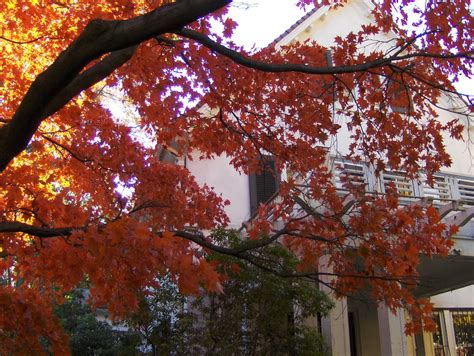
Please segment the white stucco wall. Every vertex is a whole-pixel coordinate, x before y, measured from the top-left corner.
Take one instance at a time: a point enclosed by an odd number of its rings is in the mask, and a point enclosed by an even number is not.
[[[189,169],[196,177],[200,184],[206,183],[231,202],[226,211],[231,221],[231,227],[236,228],[240,227],[242,222],[250,218],[249,187],[248,176],[239,173],[230,165],[228,157],[219,157],[212,160],[199,160],[197,154],[185,163]],[[279,44],[284,45],[294,41],[301,41],[310,37],[326,47],[332,45],[336,36],[343,36],[365,24],[369,23],[371,19],[367,9],[368,3],[364,0],[350,0],[347,5],[335,11],[327,11],[328,7],[323,7],[296,28],[293,33],[282,39]],[[464,141],[456,141],[445,135],[445,145],[453,160],[453,166],[444,168],[443,171],[472,176],[474,172],[474,156],[470,154],[474,151],[474,146],[469,140],[469,134],[466,127]],[[346,154],[350,143],[349,134],[343,117],[333,118],[342,126],[336,140],[330,142],[332,154],[341,153]],[[440,119],[445,122],[454,118],[454,114],[444,111],[440,111]],[[449,105],[444,98],[440,105]],[[389,37],[385,36],[380,38],[385,40]],[[461,120],[465,120],[462,116],[458,116]],[[202,110],[209,110],[207,107]]]
[[[221,194],[224,199],[227,199],[232,203],[226,207],[226,212],[230,220],[230,228],[240,228],[242,223],[250,218],[249,180],[247,175],[239,173],[230,164],[230,158],[223,156],[217,157],[211,160],[199,160],[199,154],[192,154],[193,160],[186,160],[186,166],[195,177],[199,184],[206,184],[210,187],[213,187],[217,194]]]
[[[356,343],[358,347],[358,354],[366,356],[378,356],[381,354],[380,347],[380,339],[378,319],[377,309],[377,305],[370,302],[366,302],[353,300],[350,300],[349,305],[349,311],[354,312],[356,327]]]
[[[238,172],[230,165],[229,157],[221,156],[211,160],[198,160],[198,154],[194,154],[193,159],[186,162],[186,166],[201,184],[205,183],[231,202],[226,211],[230,219],[232,228],[240,228],[242,222],[248,220],[250,216],[249,181],[247,176]],[[367,9],[361,0],[349,1],[347,6],[335,12],[330,12],[320,17],[310,28],[306,23],[301,23],[302,31],[295,39],[302,41],[309,36],[323,45],[328,46],[332,45],[334,36],[343,36],[355,28],[371,21],[367,14]],[[353,305],[359,328],[358,341],[363,355],[380,355],[379,329],[377,311],[374,306]],[[469,133],[467,125],[464,134],[464,141],[456,141],[445,134],[445,145],[452,158],[453,164],[442,171],[458,174],[473,176],[474,172],[474,148],[473,143],[469,141],[469,134],[474,141],[474,129]],[[474,285],[454,291],[441,294],[430,298],[437,308],[474,308]],[[337,145],[332,148],[342,153],[348,152],[349,140],[349,134],[344,124],[337,138]],[[445,122],[457,116],[446,111],[439,111],[440,120]],[[473,222],[468,226],[464,227],[462,235],[466,237],[466,241],[472,237]],[[288,37],[280,43],[285,44],[291,41],[294,37]],[[440,99],[443,106],[449,106],[445,99]],[[343,124],[343,118],[335,118],[339,124]],[[459,120],[465,120],[462,116],[458,115]]]
[[[285,45],[294,42],[301,42],[310,38],[327,47],[332,46],[336,36],[345,37],[350,31],[358,31],[362,26],[371,23],[371,16],[368,10],[369,2],[364,0],[349,0],[345,6],[334,11],[329,10],[327,6],[321,8],[295,28],[295,30],[280,41],[279,45]],[[464,137],[462,141],[455,140],[444,134],[445,147],[452,158],[452,166],[444,167],[441,171],[464,175],[474,175],[474,125],[469,126],[465,117],[445,110],[438,110],[439,120],[444,123],[454,119],[459,119],[465,126]],[[350,143],[348,130],[345,124],[345,118],[341,116],[333,118],[341,127],[336,141],[331,142],[331,154],[346,154]],[[462,105],[459,101],[455,103],[443,96],[437,104],[444,108],[453,109]],[[374,40],[374,45],[380,50],[391,45],[390,43],[378,43]],[[379,35],[372,38],[376,40],[387,41],[391,35]],[[366,51],[372,50],[371,46],[367,46]]]
[[[313,39],[323,46],[333,46],[335,36],[343,36],[370,22],[370,16],[367,10],[367,3],[363,0],[352,0],[343,8],[336,11],[329,11],[322,9],[295,29],[301,32],[296,36],[288,35],[280,44],[287,44],[293,41],[303,41],[309,38]],[[444,142],[447,152],[451,155],[452,163],[450,167],[443,167],[442,171],[455,174],[473,176],[474,172],[474,125],[468,122],[465,116],[456,114],[447,110],[437,109],[440,121],[445,123],[456,118],[466,126],[463,135],[463,140],[455,140],[448,135],[444,133]],[[431,299],[437,308],[474,308],[474,285],[468,287],[435,296]],[[331,153],[347,153],[350,142],[349,133],[345,124],[345,117],[335,117],[334,119],[341,127],[336,141],[332,142]],[[370,313],[365,312],[365,318],[359,318],[362,340],[371,340],[365,332],[376,335],[377,330],[369,330],[377,325],[370,317]],[[463,107],[463,102],[456,100],[451,100],[447,97],[441,97],[437,104],[442,108],[447,108],[454,111],[459,107]],[[473,230],[474,222],[462,227],[462,235],[468,239],[467,243],[471,246],[474,235]],[[377,354],[378,350],[372,347],[378,343],[363,345],[364,352],[368,354]],[[380,39],[388,40],[388,36]],[[313,17],[316,21],[311,23]]]
[[[452,165],[443,169],[445,171],[457,174],[474,176],[474,131],[473,122],[469,123],[464,115],[457,115],[445,110],[437,110],[438,112],[440,121],[445,123],[451,120],[456,119],[465,126],[462,140],[455,140],[446,134],[443,135],[445,146],[452,159]],[[459,106],[464,104],[458,100],[458,103],[453,103],[453,101],[445,97],[440,99],[438,104],[442,107],[456,109],[456,104]]]
[[[431,297],[431,302],[434,303],[436,308],[474,308],[474,285],[472,285],[467,287],[455,290],[450,292],[444,293]]]

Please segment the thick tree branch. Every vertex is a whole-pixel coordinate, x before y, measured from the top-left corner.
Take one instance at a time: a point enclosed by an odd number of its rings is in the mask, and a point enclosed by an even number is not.
[[[174,232],[174,235],[194,242],[213,251],[232,256],[240,258],[245,257],[245,254],[249,251],[258,249],[269,245],[273,243],[277,240],[284,235],[289,233],[291,230],[283,229],[276,232],[267,239],[251,240],[248,241],[237,248],[228,248],[216,245],[211,242],[207,240],[201,235],[185,231],[178,231]]]
[[[262,270],[283,278],[305,278],[320,282],[319,276],[328,276],[363,279],[376,279],[390,281],[396,281],[408,285],[415,285],[418,277],[413,275],[407,276],[367,275],[351,274],[342,274],[318,271],[302,272],[289,271],[275,266],[268,265],[268,261],[263,260],[257,255],[250,253],[273,243],[280,237],[291,232],[285,229],[278,231],[267,239],[263,239],[249,242],[237,248],[229,248],[217,245],[207,240],[201,234],[185,231],[177,231],[173,232],[174,236],[182,238],[193,242],[212,251],[237,258],[246,261]],[[65,237],[69,236],[75,231],[87,231],[87,227],[71,227],[51,228],[31,225],[19,222],[11,222],[5,221],[0,223],[0,233],[24,233],[33,236],[44,238]],[[0,254],[0,258],[4,258],[10,256],[9,251],[4,251]]]
[[[201,33],[188,29],[176,30],[230,3],[233,0],[182,0],[158,8],[146,14],[128,20],[116,21],[93,20],[81,34],[57,59],[51,66],[36,78],[11,120],[0,129],[0,171],[4,170],[10,161],[24,149],[43,120],[66,104],[73,97],[105,77],[128,60],[133,54],[135,46],[142,42],[168,32],[173,32],[181,36],[195,40],[212,50],[231,59],[240,65],[266,72],[298,72],[310,74],[333,74],[352,73],[386,65],[395,61],[417,57],[449,58],[462,57],[472,59],[472,52],[448,55],[421,53],[410,54],[399,56],[399,51],[391,56],[356,65],[331,67],[315,67],[302,64],[284,64],[268,63],[252,59],[217,43]],[[81,73],[85,65],[107,53],[112,54],[88,70]]]
[[[353,73],[367,70],[375,67],[379,67],[390,63],[391,58],[384,58],[377,60],[360,64],[348,66],[341,66],[331,67],[327,66],[321,67],[317,67],[304,64],[280,63],[271,63],[253,59],[236,51],[222,45],[206,36],[205,34],[189,29],[182,29],[173,32],[176,34],[193,40],[198,42],[212,51],[220,54],[243,66],[265,72],[281,73],[284,72],[295,72],[318,75],[334,74]]]
[[[148,13],[128,20],[116,21],[110,21],[96,20],[91,22],[71,45],[59,55],[55,62],[35,79],[12,118],[11,122],[3,126],[0,130],[0,171],[3,171],[14,157],[24,150],[41,123],[46,113],[52,110],[46,110],[52,103],[59,94],[76,79],[87,64],[105,54],[135,46],[149,39],[184,26],[230,3],[232,0],[181,0],[165,6],[160,7]],[[58,104],[63,102],[67,95],[62,98],[58,98]]]
[[[42,120],[50,116],[59,110],[78,94],[109,76],[115,70],[127,62],[133,55],[137,47],[138,46],[133,46],[124,49],[112,52],[102,60],[90,68],[81,73],[65,87],[62,91],[58,93],[45,109],[42,116]]]
[[[173,232],[174,235],[194,242],[204,247],[217,252],[238,257],[250,250],[252,250],[264,247],[274,242],[280,237],[289,232],[288,230],[282,229],[267,239],[263,239],[254,241],[250,241],[238,248],[228,248],[216,245],[205,239],[201,234],[185,231],[177,231]],[[44,238],[48,238],[69,236],[75,231],[85,231],[88,229],[84,227],[64,227],[52,228],[32,225],[20,222],[2,221],[4,222],[0,222],[0,233],[25,233],[29,235]],[[140,209],[147,207],[163,207],[163,205],[149,203],[131,211],[133,213]]]
[[[419,52],[402,55],[399,54],[405,49],[414,41],[410,41],[393,55],[360,64],[344,66],[332,66],[317,67],[304,64],[280,63],[270,63],[253,59],[229,48],[222,45],[206,36],[205,34],[192,30],[184,28],[173,32],[176,34],[191,39],[201,44],[211,50],[226,57],[243,66],[265,72],[273,72],[277,73],[286,72],[295,72],[319,75],[352,73],[366,71],[373,68],[385,66],[393,62],[420,57],[443,59],[463,58],[472,59],[473,51],[469,51],[461,53],[453,53],[439,54],[424,52]]]
[[[25,233],[29,235],[38,237],[43,238],[47,238],[65,236],[70,236],[73,231],[83,231],[86,229],[83,227],[72,227],[52,228],[36,226],[31,225],[19,222],[0,222],[0,233]]]

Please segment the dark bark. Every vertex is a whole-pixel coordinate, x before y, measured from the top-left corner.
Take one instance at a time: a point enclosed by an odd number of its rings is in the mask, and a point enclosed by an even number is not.
[[[434,54],[421,51],[415,53],[405,54],[401,54],[414,41],[408,41],[397,49],[392,55],[382,57],[378,59],[359,64],[343,66],[327,66],[317,67],[301,63],[270,63],[254,59],[224,46],[206,36],[205,34],[192,30],[184,28],[176,31],[174,33],[186,38],[188,38],[200,43],[212,51],[228,58],[240,65],[260,71],[277,73],[288,72],[294,72],[317,75],[325,75],[351,73],[361,72],[378,67],[387,66],[399,61],[420,57],[436,58],[449,60],[455,58],[472,58],[474,51],[469,51],[461,53],[456,53]]]
[[[109,75],[116,69],[129,60],[138,44],[152,38],[156,38],[165,33],[173,33],[197,41],[211,50],[224,56],[243,66],[266,72],[298,72],[317,75],[351,73],[363,71],[382,66],[395,66],[396,61],[419,57],[443,58],[447,60],[454,58],[472,58],[473,51],[462,53],[444,53],[433,54],[420,51],[408,54],[403,53],[419,36],[405,43],[389,56],[365,63],[348,66],[316,67],[304,64],[280,63],[271,63],[255,60],[219,44],[203,34],[183,27],[184,26],[232,2],[232,0],[181,0],[174,3],[160,7],[146,14],[128,20],[116,21],[95,20],[90,23],[73,43],[59,55],[55,62],[35,79],[10,121],[0,128],[0,172],[4,170],[12,159],[24,150],[43,120],[60,109],[76,95]],[[90,62],[108,53],[107,57],[86,71],[82,71]]]
[[[0,171],[4,170],[12,159],[26,148],[30,140],[47,114],[50,115],[60,108],[74,96],[87,87],[86,83],[94,83],[85,79],[86,73],[80,74],[86,65],[105,54],[112,52],[111,56],[123,56],[124,52],[114,53],[137,45],[147,40],[182,27],[230,3],[232,0],[183,0],[164,6],[160,7],[146,14],[128,20],[118,21],[110,21],[96,20],[91,22],[71,45],[60,54],[53,64],[37,77],[30,87],[9,123],[0,128]],[[124,62],[123,58],[115,62],[110,58],[104,62],[113,70]],[[78,90],[69,90],[67,86],[71,86]]]
[[[76,230],[86,230],[82,227],[71,227],[53,228],[45,227],[30,225],[24,223],[18,222],[0,222],[0,233],[15,233],[19,232],[38,237],[43,238],[49,238],[54,237],[69,236]]]
[[[238,247],[234,248],[225,247],[214,243],[199,232],[179,231],[173,231],[174,236],[182,238],[193,242],[212,251],[244,260],[257,267],[263,270],[283,278],[304,278],[324,284],[329,288],[334,289],[331,285],[322,281],[319,277],[323,275],[336,276],[351,278],[376,279],[390,281],[397,281],[402,284],[412,286],[417,284],[418,280],[418,276],[396,276],[374,275],[342,274],[316,271],[308,272],[298,272],[282,269],[278,260],[273,266],[269,260],[261,260],[256,252],[260,249],[273,243],[279,238],[285,235],[291,235],[297,237],[299,235],[293,235],[292,231],[283,229],[275,232],[267,238],[249,242]],[[82,231],[86,232],[90,229],[100,229],[101,227],[86,226],[80,227],[59,227],[55,228],[38,226],[31,225],[20,222],[15,222],[4,221],[0,223],[0,233],[23,233],[41,238],[49,238],[66,237],[71,236],[74,231]],[[7,250],[0,254],[0,259],[10,255]],[[156,234],[161,237],[161,232]]]
[[[292,311],[287,315],[288,329],[288,345],[289,355],[291,356],[295,356],[297,355],[296,344],[295,340],[296,334],[295,316],[294,311]]]
[[[44,119],[52,115],[63,107],[74,97],[95,84],[109,76],[116,69],[120,67],[128,61],[133,55],[137,47],[138,46],[133,46],[113,52],[95,65],[79,74],[57,95],[54,98],[45,109],[41,118]]]

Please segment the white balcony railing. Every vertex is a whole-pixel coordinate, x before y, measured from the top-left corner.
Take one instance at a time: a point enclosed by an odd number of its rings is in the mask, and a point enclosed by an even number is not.
[[[393,184],[400,196],[402,200],[410,200],[424,198],[428,198],[434,205],[440,205],[452,202],[457,202],[467,207],[474,206],[474,176],[464,176],[446,173],[437,173],[434,177],[433,185],[426,184],[423,179],[417,180],[408,179],[403,172],[383,171],[377,177],[367,164],[357,163],[335,160],[333,164],[334,180],[337,189],[344,190],[345,184],[355,186],[359,186],[364,185],[367,192],[379,192],[384,193],[389,185]]]
[[[466,202],[471,205],[474,205],[474,178],[460,178],[462,179],[457,179],[454,186],[457,188],[457,192],[459,196],[459,199]]]

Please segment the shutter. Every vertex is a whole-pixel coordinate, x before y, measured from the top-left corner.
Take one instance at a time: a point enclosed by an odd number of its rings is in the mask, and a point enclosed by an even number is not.
[[[414,110],[412,98],[409,87],[402,82],[397,82],[391,79],[390,78],[387,87],[387,92],[389,105],[393,112],[404,114],[408,114]]]
[[[329,49],[325,51],[324,56],[328,68],[330,68],[334,67],[334,64],[332,56],[332,51]],[[333,102],[337,101],[336,85],[335,80],[331,83],[332,84],[326,86],[327,88],[328,89],[332,87],[331,93],[332,95],[332,100]]]
[[[331,68],[332,67],[333,67],[332,51],[329,49],[325,51],[324,55],[326,62],[327,66]]]
[[[169,146],[160,145],[158,146],[157,155],[159,160],[163,162],[167,162],[173,164],[177,164],[178,158],[178,151],[173,147],[176,145],[176,141],[173,140],[172,144]]]
[[[255,214],[260,204],[265,203],[277,192],[279,183],[279,176],[276,171],[275,161],[270,157],[265,157],[265,166],[263,170],[259,174],[254,173],[249,176],[250,198],[250,205],[251,215]]]

